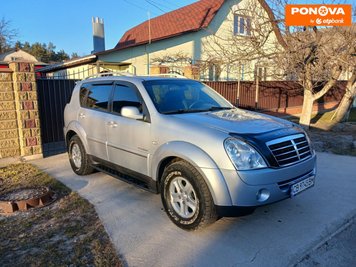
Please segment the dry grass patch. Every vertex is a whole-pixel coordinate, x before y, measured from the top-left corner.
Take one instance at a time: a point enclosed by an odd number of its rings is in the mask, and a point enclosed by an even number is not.
[[[328,124],[332,123],[332,121],[334,114],[337,111],[335,110],[320,114],[314,114],[312,118],[311,122],[315,124]],[[356,122],[356,108],[352,108],[348,117],[348,122]]]
[[[9,216],[0,215],[0,266],[118,266],[122,265],[108,236],[95,211],[94,207],[87,201],[56,180],[32,165],[24,163],[7,166],[0,169],[0,195],[19,187],[48,186],[57,194],[57,200],[53,204],[43,208],[33,209],[26,212],[18,212]]]

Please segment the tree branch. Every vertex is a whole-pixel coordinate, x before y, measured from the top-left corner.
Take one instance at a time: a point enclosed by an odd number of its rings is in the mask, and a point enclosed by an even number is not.
[[[315,93],[313,97],[314,101],[320,98],[326,94],[335,84],[336,82],[339,78],[342,72],[342,67],[340,66],[335,66],[333,72],[333,74],[330,80],[326,83],[322,89],[322,90],[317,93]]]

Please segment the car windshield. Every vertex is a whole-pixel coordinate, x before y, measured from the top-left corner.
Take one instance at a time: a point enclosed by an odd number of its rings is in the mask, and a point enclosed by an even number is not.
[[[230,109],[234,108],[231,104],[212,89],[202,83],[193,80],[175,79],[163,79],[161,80],[152,80],[143,82],[146,89],[158,112],[165,114],[191,113],[196,112],[216,111],[217,110]]]

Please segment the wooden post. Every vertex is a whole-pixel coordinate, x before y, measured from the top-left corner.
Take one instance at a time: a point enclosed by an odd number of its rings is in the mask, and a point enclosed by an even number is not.
[[[97,60],[96,65],[96,73],[99,74],[100,72],[100,64]]]
[[[240,92],[240,76],[238,79],[237,94],[236,105],[238,108],[239,104]]]
[[[257,73],[256,78],[256,85],[255,100],[255,110],[259,109],[258,108],[259,91],[259,78]]]

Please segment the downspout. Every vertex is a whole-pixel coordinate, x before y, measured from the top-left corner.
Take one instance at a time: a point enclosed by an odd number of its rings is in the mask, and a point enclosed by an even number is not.
[[[148,45],[145,46],[146,53],[146,57],[147,69],[146,71],[147,75],[150,75],[150,55],[147,48]]]

